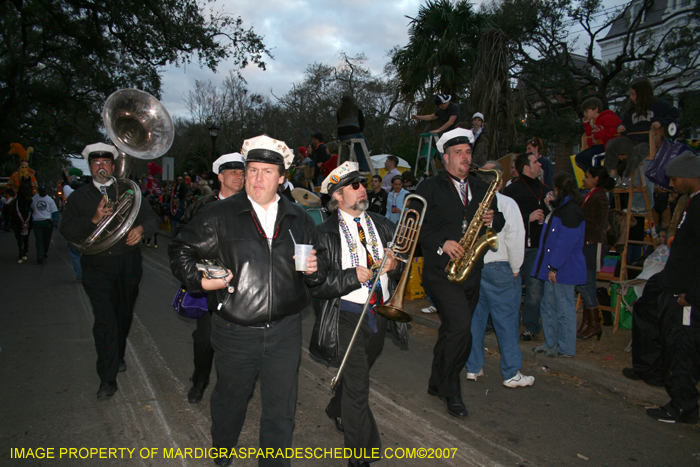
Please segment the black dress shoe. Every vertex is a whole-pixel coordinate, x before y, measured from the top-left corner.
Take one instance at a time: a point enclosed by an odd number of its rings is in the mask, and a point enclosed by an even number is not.
[[[348,467],[370,467],[370,463],[365,461],[360,460],[356,460],[350,459],[348,463]]]
[[[623,368],[622,373],[626,378],[633,380],[640,380],[643,378],[632,368]]]
[[[636,371],[632,368],[623,368],[622,373],[625,377],[635,381],[639,380],[643,381],[647,384],[654,387],[663,387],[664,385],[662,381],[649,379],[644,377],[644,375]]]
[[[188,402],[192,404],[198,403],[202,400],[204,392],[209,382],[208,380],[194,384],[188,393]]]
[[[339,432],[344,433],[344,429],[341,417],[335,417],[330,414],[329,407],[326,407],[325,412],[328,417],[333,421],[336,428]]]
[[[118,388],[116,382],[117,381],[109,381],[107,382],[102,382],[97,393],[97,398],[102,399],[107,398],[113,396],[116,392]]]
[[[461,397],[462,396],[452,396],[448,397],[442,396],[434,389],[429,387],[428,390],[428,394],[439,397],[443,401],[445,402],[447,411],[450,415],[461,418],[465,418],[469,415]]]
[[[214,459],[215,466],[216,465],[220,467],[226,467],[231,465],[233,461],[232,457],[226,456],[228,457],[219,457]],[[213,446],[219,453],[223,448],[217,444],[213,444]],[[227,449],[227,452],[230,456],[232,449]]]
[[[127,371],[127,366],[124,359],[121,359],[119,363],[118,372],[123,372]]]

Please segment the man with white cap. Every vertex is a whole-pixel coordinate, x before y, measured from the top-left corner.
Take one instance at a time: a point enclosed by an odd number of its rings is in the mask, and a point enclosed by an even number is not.
[[[173,236],[177,235],[205,205],[215,201],[224,199],[238,193],[243,189],[244,181],[245,160],[240,153],[224,154],[212,163],[212,171],[217,174],[221,187],[219,191],[202,198],[188,207],[179,223],[173,232]],[[211,345],[211,311],[197,320],[197,325],[192,334],[194,349],[194,369],[191,379],[193,384],[188,393],[188,402],[193,404],[201,401],[205,390],[208,384],[212,367],[214,352]]]
[[[437,144],[438,150],[443,154],[446,171],[421,183],[415,192],[427,200],[426,214],[419,240],[424,256],[423,284],[435,299],[441,320],[427,393],[439,397],[445,402],[448,413],[456,417],[467,417],[467,411],[462,400],[459,375],[465,366],[471,349],[471,324],[472,314],[479,300],[479,290],[483,260],[479,259],[472,274],[461,284],[450,282],[445,271],[448,262],[463,257],[465,252],[459,242],[468,228],[488,189],[488,184],[470,175],[473,135],[471,131],[459,128],[442,134]],[[505,224],[503,214],[491,208],[483,218],[484,227],[491,226],[499,233]]]
[[[329,258],[329,270],[324,284],[311,288],[317,317],[309,348],[312,354],[332,364],[339,365],[347,349],[361,314],[378,268],[386,253],[385,249],[392,238],[395,226],[383,216],[367,211],[369,203],[366,191],[366,179],[360,175],[358,163],[348,161],[333,170],[323,182],[320,193],[332,196],[327,208],[331,213],[326,221],[317,227],[321,244],[327,250]],[[345,447],[370,456],[373,449],[381,450],[381,438],[369,404],[369,371],[383,347],[387,321],[373,310],[374,306],[389,300],[401,273],[393,256],[387,259],[376,290],[371,299],[372,309],[368,310],[347,359],[345,368],[332,399],[326,409],[326,413],[333,421],[337,429],[344,432]],[[349,458],[349,467],[365,466],[373,459],[363,456]],[[408,337],[406,323],[395,323],[397,330],[394,334],[407,343]]]
[[[474,136],[473,153],[473,163],[481,167],[488,161],[488,146],[489,145],[488,136],[483,127],[484,123],[484,117],[482,113],[476,112],[472,118],[472,131]]]
[[[458,105],[451,101],[451,95],[445,94],[437,94],[434,98],[434,104],[438,107],[433,114],[427,115],[419,115],[415,114],[411,115],[412,119],[427,121],[439,119],[441,123],[441,125],[438,129],[430,131],[430,133],[438,134],[455,129],[459,120],[460,112]]]
[[[149,204],[145,202],[140,206],[133,228],[113,246],[102,252],[94,254],[82,254],[81,261],[82,271],[82,283],[91,303],[95,317],[93,332],[97,354],[97,371],[101,381],[97,395],[99,399],[111,397],[117,390],[116,376],[118,372],[126,371],[125,354],[126,342],[142,275],[142,256],[139,245],[143,237],[150,237],[157,231],[160,220]],[[88,159],[89,169],[93,177],[92,182],[81,187],[71,194],[59,230],[67,241],[78,241],[92,234],[100,221],[112,214],[117,192],[112,175],[114,171],[114,160],[118,153],[116,147],[102,143],[87,145],[81,154]]]
[[[232,463],[231,450],[237,446],[246,411],[256,380],[260,380],[262,411],[260,423],[260,449],[277,449],[291,448],[297,393],[297,379],[301,350],[301,310],[310,304],[311,297],[308,287],[322,283],[326,272],[326,252],[320,244],[314,221],[302,208],[276,193],[294,156],[284,142],[262,135],[245,141],[241,153],[246,158],[245,191],[205,207],[170,243],[169,252],[173,274],[192,292],[208,291],[210,309],[215,310],[212,319],[211,341],[215,354],[217,381],[211,397],[212,438],[220,456],[215,459],[216,465],[225,466]],[[204,279],[196,264],[204,260],[216,260],[230,271],[226,279]],[[315,245],[306,262],[307,272],[295,270],[295,243]],[[260,457],[260,466],[290,466],[290,459]]]
[[[667,423],[697,423],[699,414],[697,385],[700,378],[700,195],[700,159],[693,152],[685,151],[669,163],[665,171],[672,188],[680,194],[687,194],[691,197],[685,207],[670,249],[670,254],[663,271],[649,278],[642,295],[633,307],[633,368],[625,368],[622,373],[630,379],[643,379],[647,382],[662,381],[671,399],[664,407],[647,409],[647,415]]]

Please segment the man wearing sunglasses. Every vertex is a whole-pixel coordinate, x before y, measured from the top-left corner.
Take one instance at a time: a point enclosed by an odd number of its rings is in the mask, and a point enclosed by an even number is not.
[[[329,218],[317,227],[322,248],[327,248],[330,266],[326,280],[323,284],[311,288],[317,318],[311,339],[310,350],[313,355],[336,365],[340,364],[359,320],[374,277],[386,253],[385,249],[394,232],[395,225],[379,214],[367,211],[369,204],[366,188],[366,180],[361,176],[356,162],[346,162],[331,172],[322,184],[321,193],[330,195]],[[344,432],[346,447],[371,456],[372,449],[381,450],[381,442],[377,426],[369,405],[369,371],[383,347],[387,320],[369,309],[348,357],[344,371],[326,411],[338,430]],[[372,307],[388,301],[402,270],[392,255],[387,260],[381,273],[380,280],[370,300]],[[397,327],[391,331],[405,345],[408,340],[406,323],[390,322]],[[370,456],[349,459],[349,467],[366,466],[373,460]]]

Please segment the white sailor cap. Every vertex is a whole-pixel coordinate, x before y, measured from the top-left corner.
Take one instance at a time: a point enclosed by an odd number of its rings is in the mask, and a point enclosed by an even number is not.
[[[474,140],[473,132],[470,130],[459,128],[443,133],[437,143],[437,148],[440,153],[443,154],[447,148],[460,144],[473,144]]]
[[[283,166],[287,170],[293,161],[294,157],[293,152],[290,150],[285,142],[271,138],[266,135],[261,135],[244,141],[241,153],[246,159],[247,162],[259,162]]]
[[[235,153],[226,154],[221,156],[213,162],[212,167],[212,171],[218,175],[222,170],[231,169],[239,169],[244,170],[245,166],[245,159],[240,153],[234,152]]]

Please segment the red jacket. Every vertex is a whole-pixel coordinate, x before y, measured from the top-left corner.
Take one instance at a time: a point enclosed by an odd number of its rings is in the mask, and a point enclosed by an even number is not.
[[[605,110],[599,114],[597,118],[584,124],[585,132],[588,137],[588,147],[598,144],[607,145],[608,141],[618,136],[617,128],[621,123],[621,121],[615,113],[610,110]]]
[[[334,154],[330,156],[330,157],[326,162],[322,164],[322,172],[324,176],[328,176],[333,169],[337,168],[338,162],[338,154]]]

